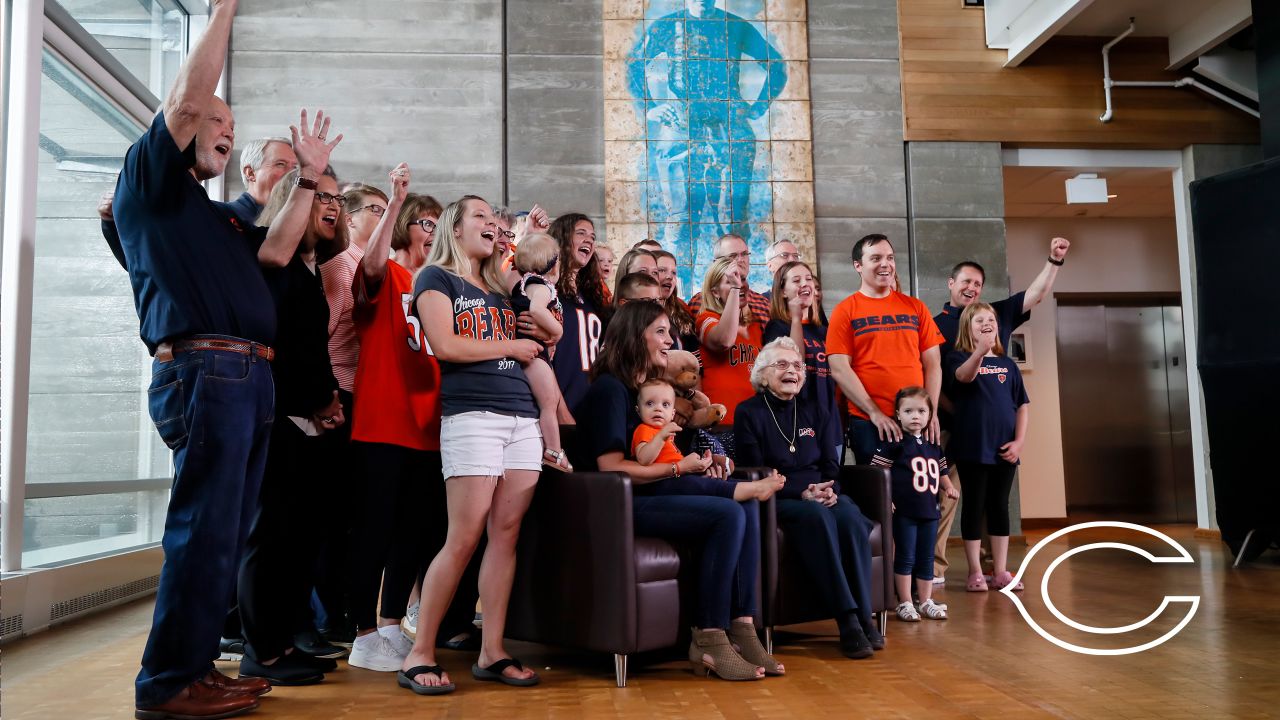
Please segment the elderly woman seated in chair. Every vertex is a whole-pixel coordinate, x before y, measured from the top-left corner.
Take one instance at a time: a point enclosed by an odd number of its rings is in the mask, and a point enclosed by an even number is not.
[[[788,336],[766,344],[755,361],[749,379],[758,393],[738,406],[734,422],[739,466],[770,466],[787,478],[784,488],[777,493],[777,521],[792,547],[800,549],[796,554],[816,584],[838,624],[842,654],[855,659],[865,658],[884,646],[884,638],[872,622],[870,598],[872,558],[869,539],[872,524],[853,501],[840,493],[837,478],[841,460],[841,429],[838,420],[816,403],[797,401],[805,380],[805,361],[798,348]]]

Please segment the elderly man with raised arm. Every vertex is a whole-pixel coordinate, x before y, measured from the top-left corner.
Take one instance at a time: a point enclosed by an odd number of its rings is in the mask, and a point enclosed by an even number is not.
[[[273,415],[273,389],[270,366],[276,332],[275,304],[260,266],[283,266],[294,254],[319,173],[326,167],[333,144],[324,140],[328,125],[317,112],[316,133],[293,131],[301,175],[296,199],[268,232],[240,222],[208,198],[201,182],[224,173],[234,143],[234,123],[229,106],[213,94],[223,68],[236,0],[213,0],[207,29],[189,56],[154,122],[126,154],[112,206],[140,322],[140,336],[154,357],[148,409],[164,442],[174,451],[175,474],[162,543],[165,555],[151,630],[135,685],[137,719],[229,717],[252,710],[268,687],[261,680],[231,680],[214,671],[219,636],[241,553],[257,502]]]

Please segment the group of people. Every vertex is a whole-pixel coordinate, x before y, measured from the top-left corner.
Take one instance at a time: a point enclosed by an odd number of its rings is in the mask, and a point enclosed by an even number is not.
[[[345,653],[353,667],[395,673],[400,686],[426,696],[456,689],[436,654],[440,647],[478,652],[473,678],[516,686],[535,685],[540,677],[504,649],[503,634],[521,524],[543,470],[626,471],[634,482],[634,532],[700,547],[690,660],[695,671],[738,681],[786,673],[755,633],[760,542],[759,502],[777,495],[777,515],[836,620],[843,654],[864,659],[885,646],[871,612],[871,523],[837,484],[847,448],[857,461],[892,468],[899,619],[947,618],[931,593],[964,475],[966,500],[962,520],[971,591],[1007,586],[1008,494],[1027,429],[1026,396],[1016,364],[1003,354],[1011,332],[1049,291],[1069,244],[1054,238],[1045,269],[1027,291],[991,305],[980,302],[984,273],[977,263],[960,263],[950,279],[951,300],[936,317],[899,289],[891,240],[869,235],[852,247],[862,287],[825,316],[817,276],[790,241],[771,244],[765,258],[774,280],[767,294],[747,287],[752,252],[737,234],[721,236],[699,292],[686,303],[676,287],[676,258],[655,242],[639,243],[613,264],[584,214],[513,213],[472,194],[446,204],[411,190],[411,169],[402,163],[389,172],[387,192],[364,182],[341,184],[329,158],[341,140],[322,111],[302,114],[289,136],[252,141],[240,154],[246,193],[230,203],[210,201],[201,183],[224,173],[235,142],[232,110],[214,94],[237,3],[221,0],[153,124],[128,151],[115,191],[100,207],[104,235],[133,285],[142,338],[154,357],[148,408],[175,466],[153,625],[136,682],[136,718],[223,718],[253,710],[271,686],[319,683]],[[673,348],[697,352],[703,393],[726,408],[725,425],[710,431],[686,429],[665,371]],[[996,566],[988,581],[978,558],[984,513]],[[228,649],[242,653],[239,678],[225,677],[212,662]],[[560,429],[583,418],[575,457],[561,445]],[[770,468],[760,480],[733,480],[734,467]]]

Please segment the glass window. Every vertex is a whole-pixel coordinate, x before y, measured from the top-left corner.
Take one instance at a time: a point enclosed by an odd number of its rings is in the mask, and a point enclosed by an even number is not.
[[[178,72],[185,49],[186,15],[174,0],[58,0],[61,6],[158,98],[163,98]]]
[[[146,400],[150,361],[138,335],[138,323],[128,279],[104,241],[97,209],[101,196],[113,189],[126,150],[145,128],[127,116],[47,49],[42,59],[39,155],[36,195],[36,249],[34,267],[27,470],[27,485],[46,483],[89,483],[164,477],[169,474],[169,454],[149,421]],[[152,511],[154,503],[136,501],[138,493],[33,499],[26,504],[24,565],[52,562],[47,548],[68,546],[78,556],[115,549],[124,541],[151,542],[157,538],[144,529],[163,521],[163,502],[156,518],[139,519],[139,513]]]
[[[125,549],[159,541],[162,537],[168,494],[167,489],[88,496],[27,499],[24,506],[24,522],[23,567],[38,567]]]

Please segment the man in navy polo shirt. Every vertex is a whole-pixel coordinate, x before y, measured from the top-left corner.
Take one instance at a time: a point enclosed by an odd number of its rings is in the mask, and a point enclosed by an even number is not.
[[[247,190],[232,202],[213,202],[245,226],[254,225],[275,186],[282,177],[297,167],[297,160],[289,140],[283,138],[273,137],[251,141],[241,153],[241,176]],[[103,195],[98,208],[101,224],[101,231],[118,262],[127,270],[124,254],[113,215],[114,192]]]
[[[1056,237],[1051,240],[1049,254],[1041,271],[1026,290],[990,304],[996,313],[999,337],[1004,348],[1009,348],[1009,339],[1014,330],[1030,318],[1030,311],[1051,293],[1058,272],[1064,262],[1071,243],[1066,238]],[[959,318],[965,307],[980,300],[985,279],[985,269],[975,261],[964,261],[954,266],[948,285],[950,300],[934,318],[935,323],[944,336],[941,352],[944,358],[953,348],[959,331]],[[941,513],[934,556],[934,581],[940,585],[949,564],[946,557],[946,544],[955,517],[958,501],[940,493]],[[945,433],[949,417],[949,403],[946,399],[946,388],[955,380],[944,375],[939,417]],[[953,466],[950,477],[954,486],[960,488],[960,476]]]
[[[276,310],[261,267],[282,267],[294,254],[313,203],[315,181],[341,136],[326,145],[327,121],[317,112],[315,133],[307,133],[305,110],[301,131],[291,128],[302,179],[269,232],[243,223],[209,200],[200,182],[223,173],[235,141],[231,108],[213,94],[223,67],[237,0],[212,0],[209,23],[148,131],[127,152],[112,205],[140,321],[140,336],[155,357],[148,409],[164,442],[174,451],[175,473],[162,543],[165,554],[152,626],[135,686],[138,719],[231,717],[258,707],[257,695],[268,689],[261,680],[229,679],[213,670],[218,641],[240,555],[256,506],[273,415],[272,342],[276,333]]]

